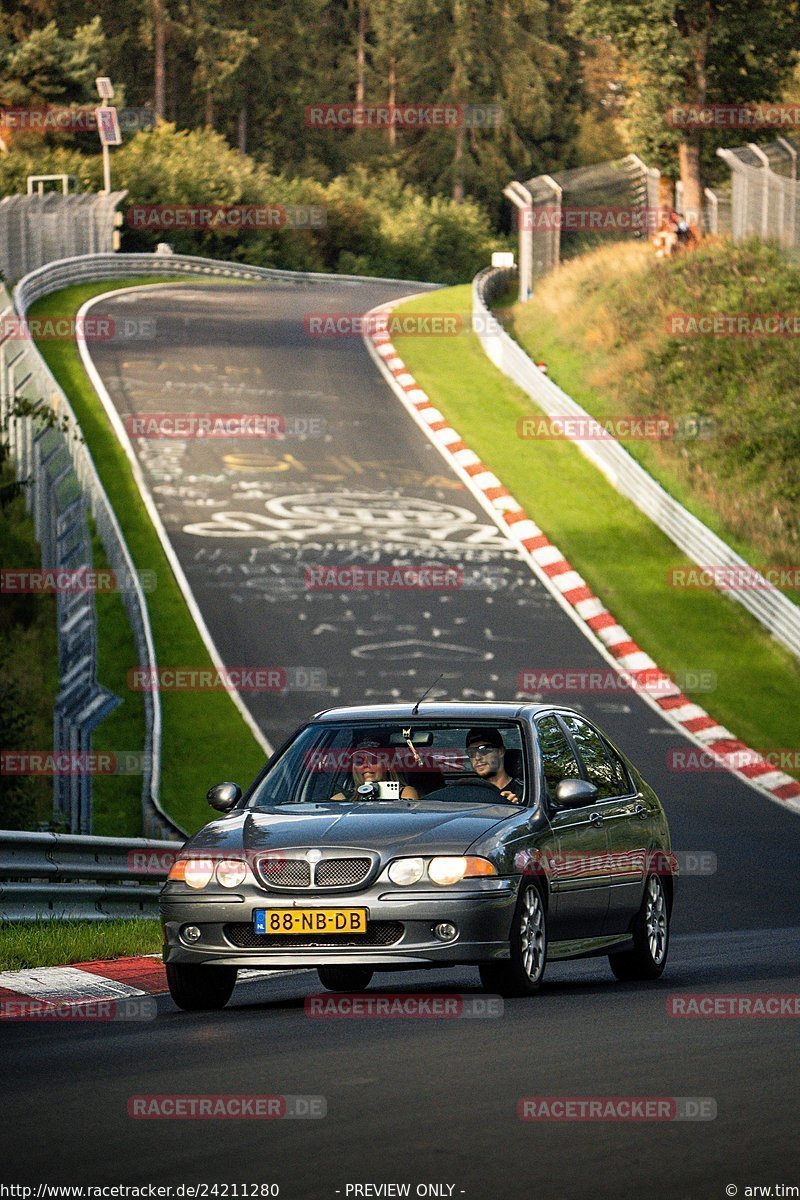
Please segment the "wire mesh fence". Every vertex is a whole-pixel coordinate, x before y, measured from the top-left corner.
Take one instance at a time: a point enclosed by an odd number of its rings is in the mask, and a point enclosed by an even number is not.
[[[6,196],[0,200],[0,272],[7,283],[14,283],[32,271],[49,262],[71,256],[110,252],[115,248],[114,242],[116,207],[128,192],[118,191],[107,195],[94,193],[62,195],[54,193]]]
[[[635,154],[621,159],[539,176],[522,183],[514,180],[503,192],[515,205],[519,240],[519,283],[521,300],[527,300],[532,293],[534,281],[556,268],[562,260],[572,257],[610,239],[624,240],[648,236],[658,211],[659,171],[646,166]]]
[[[715,236],[730,236],[732,227],[732,197],[730,185],[721,185],[714,188],[704,188],[704,207],[699,216],[699,223],[703,233]],[[683,183],[679,180],[675,182],[674,194],[675,208],[678,213],[685,213]]]
[[[798,144],[790,139],[779,137],[772,142],[762,144],[750,143],[743,147],[718,149],[718,153],[731,170],[731,213],[730,234],[736,242],[752,237],[777,241],[784,250],[797,249],[800,244],[800,181],[798,177]]]

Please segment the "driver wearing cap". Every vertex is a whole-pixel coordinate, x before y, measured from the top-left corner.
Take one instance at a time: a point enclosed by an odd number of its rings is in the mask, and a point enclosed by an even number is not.
[[[505,767],[505,746],[501,735],[498,730],[483,728],[474,728],[467,734],[466,749],[472,768],[479,777],[493,784],[498,789],[505,800],[515,803],[522,803],[524,792],[523,780],[510,776]]]

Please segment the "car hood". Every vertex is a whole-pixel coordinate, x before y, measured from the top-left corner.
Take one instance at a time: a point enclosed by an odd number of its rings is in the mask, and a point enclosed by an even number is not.
[[[288,805],[240,812],[204,827],[188,844],[193,849],[254,852],[299,847],[343,847],[375,850],[382,854],[426,852],[462,853],[494,826],[520,814],[505,804],[457,804],[441,801],[401,801]]]

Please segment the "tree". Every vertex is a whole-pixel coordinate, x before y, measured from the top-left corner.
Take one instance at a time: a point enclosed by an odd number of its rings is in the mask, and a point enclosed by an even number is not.
[[[71,37],[63,35],[54,20],[19,39],[7,35],[0,43],[0,104],[11,106],[45,105],[57,101],[64,103],[85,101],[96,97],[94,82],[104,62],[106,43],[99,17],[94,17],[91,21],[78,27]]]
[[[539,0],[504,0],[495,7],[476,0],[428,0],[418,24],[418,47],[407,82],[411,98],[443,103],[458,108],[464,116],[458,125],[417,134],[402,134],[406,149],[401,161],[405,171],[429,190],[448,194],[458,201],[470,194],[499,214],[502,208],[502,188],[510,178],[552,168],[552,154],[543,152],[561,123],[563,111],[559,102],[553,105],[553,89],[559,87],[568,59],[552,34],[550,20],[555,4]],[[491,105],[499,112],[499,123],[492,124]]]
[[[645,157],[659,156],[667,173],[680,173],[687,213],[702,213],[704,144],[732,141],[732,131],[707,133],[698,121],[670,126],[669,110],[691,106],[740,105],[775,99],[792,68],[800,25],[797,0],[690,0],[686,3],[660,0],[574,0],[573,27],[587,37],[609,37],[628,62],[626,110],[634,148]],[[743,132],[738,141],[752,141],[752,133]]]
[[[203,106],[203,123],[208,127],[213,127],[215,122],[215,100],[222,96],[229,100],[229,85],[248,53],[256,45],[256,39],[242,26],[225,23],[225,12],[223,0],[183,0],[176,25],[191,44],[195,67],[193,81],[195,92]]]
[[[156,118],[161,120],[165,119],[165,57],[166,27],[163,0],[152,0],[152,29],[154,72],[153,107]]]
[[[391,107],[412,98],[408,85],[414,74],[414,66],[419,53],[423,12],[419,0],[370,0],[370,20],[374,35],[374,45],[372,53],[372,86],[375,92],[375,99],[382,99]],[[397,144],[397,126],[391,123],[387,132],[388,144],[393,150]]]

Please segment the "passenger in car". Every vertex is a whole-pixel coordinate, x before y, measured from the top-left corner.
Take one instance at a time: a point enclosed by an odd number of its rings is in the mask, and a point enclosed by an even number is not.
[[[524,784],[521,778],[512,777],[507,770],[505,764],[506,748],[499,730],[481,728],[472,728],[466,737],[466,749],[472,768],[479,777],[493,784],[498,790],[503,798],[514,803],[524,803]]]
[[[359,740],[353,750],[352,761],[352,787],[347,787],[332,796],[331,801],[351,801],[359,798],[357,788],[365,783],[375,783],[385,781],[403,782],[395,770],[386,766],[381,760],[386,754],[386,750],[381,751],[381,742],[373,738],[367,737]],[[420,799],[416,788],[404,784],[400,790],[400,798],[408,800]]]

